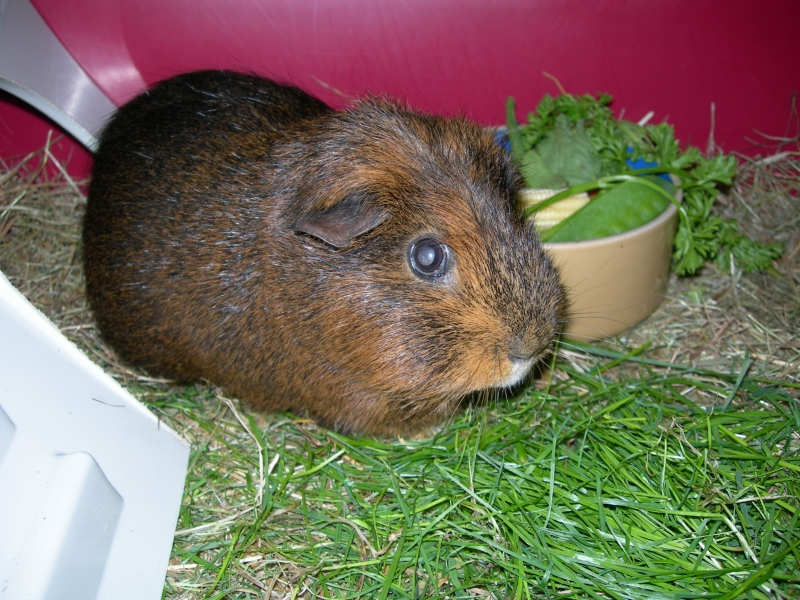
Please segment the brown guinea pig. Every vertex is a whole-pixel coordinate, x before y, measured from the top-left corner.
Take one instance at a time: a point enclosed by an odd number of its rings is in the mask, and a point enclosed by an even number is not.
[[[522,183],[516,167],[488,133],[469,121],[418,114],[390,101],[371,97],[339,113],[300,90],[261,78],[222,71],[202,71],[166,80],[119,109],[103,132],[94,164],[83,234],[87,291],[100,331],[121,358],[152,373],[183,381],[206,379],[261,410],[307,413],[326,426],[346,433],[405,434],[450,417],[463,397],[479,390],[510,387],[521,381],[558,333],[565,297],[558,276],[531,227],[515,209],[513,200]]]

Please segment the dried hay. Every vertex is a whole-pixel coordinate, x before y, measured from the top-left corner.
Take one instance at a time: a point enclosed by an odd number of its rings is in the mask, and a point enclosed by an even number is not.
[[[726,371],[740,365],[747,355],[753,359],[755,368],[751,373],[797,383],[800,379],[800,152],[782,152],[758,159],[739,157],[741,162],[734,186],[718,198],[721,216],[736,220],[747,235],[762,242],[780,241],[787,247],[782,259],[774,262],[769,272],[746,275],[732,263],[726,271],[710,263],[695,277],[671,278],[665,302],[651,317],[627,335],[625,343],[636,346],[650,341],[656,349],[650,353],[660,359],[711,369]]]
[[[84,291],[84,280],[81,262],[81,225],[86,205],[87,181],[75,181],[51,153],[49,144],[11,166],[0,160],[0,270],[19,291],[60,329],[62,333],[114,377],[125,384],[135,380],[146,382],[158,381],[117,362],[113,352],[102,341],[95,327]],[[56,170],[50,169],[47,165],[56,165]]]

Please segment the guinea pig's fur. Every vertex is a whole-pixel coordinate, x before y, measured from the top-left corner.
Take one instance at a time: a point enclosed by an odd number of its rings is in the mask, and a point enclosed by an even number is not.
[[[450,417],[464,396],[479,390],[508,387],[520,382],[557,335],[565,303],[561,282],[531,227],[514,208],[515,192],[523,185],[516,166],[485,130],[461,118],[448,119],[416,113],[393,101],[370,97],[339,113],[300,90],[261,78],[222,71],[201,71],[166,80],[119,109],[104,130],[95,160],[83,233],[87,293],[101,333],[122,359],[153,373],[183,382],[206,379],[261,410],[305,412],[329,428],[352,433],[406,434]],[[418,248],[428,245],[442,271],[431,274],[420,272]]]

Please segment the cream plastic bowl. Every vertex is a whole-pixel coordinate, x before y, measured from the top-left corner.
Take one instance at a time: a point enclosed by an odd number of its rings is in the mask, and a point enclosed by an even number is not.
[[[597,340],[623,332],[645,319],[659,306],[664,297],[669,277],[673,243],[677,222],[677,209],[673,203],[663,213],[645,225],[625,233],[589,241],[570,243],[545,243],[544,247],[560,271],[562,280],[567,290],[569,303],[567,319],[563,332],[565,337],[583,341]],[[680,202],[682,194],[679,189],[675,198]]]

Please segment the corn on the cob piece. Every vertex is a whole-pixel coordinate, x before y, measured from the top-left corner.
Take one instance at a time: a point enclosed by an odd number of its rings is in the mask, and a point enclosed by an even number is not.
[[[533,216],[537,229],[542,230],[548,229],[566,218],[589,202],[590,198],[587,193],[583,192],[566,198],[535,212]],[[563,190],[539,189],[523,189],[518,194],[518,201],[523,208],[534,205],[553,196]]]

